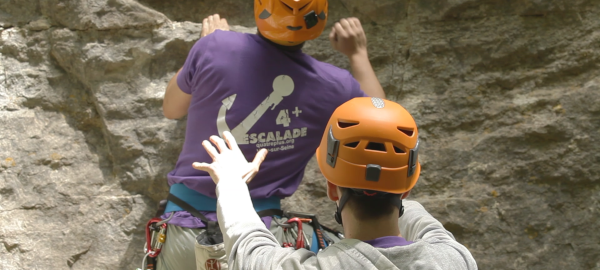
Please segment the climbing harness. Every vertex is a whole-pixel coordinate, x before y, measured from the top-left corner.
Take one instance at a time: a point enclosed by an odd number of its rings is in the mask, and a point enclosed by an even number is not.
[[[167,200],[177,205],[187,212],[203,221],[206,225],[206,242],[211,245],[218,244],[223,242],[223,236],[216,221],[211,221],[199,211],[189,204],[176,196],[170,193],[167,199],[160,202],[159,209],[154,217],[148,221],[145,229],[146,233],[146,240],[144,246],[144,257],[142,261],[142,267],[136,270],[155,270],[157,259],[161,251],[166,240],[167,224],[173,217],[173,212],[168,218],[163,221],[160,217],[164,213]],[[317,239],[317,243],[315,252],[320,251],[329,245],[333,244],[334,240],[327,236],[323,231],[327,231],[340,239],[344,238],[343,234],[320,224],[315,214],[290,211],[284,211],[280,209],[265,209],[256,213],[261,217],[272,216],[275,224],[283,229],[283,247],[292,247],[296,249],[304,248],[311,251],[311,245],[306,234],[303,229],[303,223],[310,224],[314,230],[314,235]],[[283,217],[288,219],[282,223],[278,221],[277,217]]]

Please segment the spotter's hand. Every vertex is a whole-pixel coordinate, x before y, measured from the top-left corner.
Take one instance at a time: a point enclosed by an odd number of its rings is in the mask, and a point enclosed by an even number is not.
[[[267,149],[261,149],[256,155],[252,162],[248,162],[239,148],[233,136],[230,132],[226,131],[223,134],[224,140],[217,136],[210,136],[210,142],[205,140],[202,144],[213,160],[212,164],[195,162],[192,165],[194,169],[205,171],[209,173],[216,185],[221,181],[241,181],[250,182],[259,170],[261,164],[264,160],[267,153]],[[216,150],[211,143],[211,142],[218,148]]]
[[[333,48],[350,58],[351,57],[357,55],[367,55],[367,42],[365,33],[360,22],[357,18],[348,18],[346,19],[342,19],[333,26],[329,36],[330,41]]]
[[[209,16],[203,20],[201,37],[204,37],[212,33],[217,29],[225,31],[229,31],[229,26],[226,19],[224,18],[220,18],[219,14],[215,14]]]

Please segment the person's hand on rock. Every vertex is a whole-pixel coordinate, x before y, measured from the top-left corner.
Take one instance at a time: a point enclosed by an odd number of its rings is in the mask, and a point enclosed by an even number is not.
[[[203,20],[201,37],[204,37],[212,33],[216,30],[229,31],[229,26],[226,19],[224,18],[220,18],[219,14],[215,14],[209,16]]]

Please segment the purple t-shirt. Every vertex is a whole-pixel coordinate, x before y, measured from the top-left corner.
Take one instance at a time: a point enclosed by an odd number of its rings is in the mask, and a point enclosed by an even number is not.
[[[274,196],[282,198],[292,195],[297,189],[303,177],[305,166],[316,151],[330,116],[339,105],[355,97],[365,96],[358,83],[349,72],[329,64],[318,61],[298,50],[290,51],[278,48],[258,35],[218,30],[200,40],[193,46],[177,79],[178,87],[193,97],[188,111],[187,126],[184,145],[174,170],[168,174],[168,185],[180,183],[209,197],[216,198],[215,185],[208,173],[191,168],[193,162],[213,162],[201,144],[212,135],[221,135],[224,130],[231,131],[247,159],[251,161],[259,149],[267,148],[269,152],[258,173],[248,185],[252,199],[260,199]]]
[[[377,248],[387,248],[399,246],[404,246],[414,243],[410,241],[408,241],[402,237],[396,236],[385,236],[387,237],[382,237],[371,240],[365,242]]]

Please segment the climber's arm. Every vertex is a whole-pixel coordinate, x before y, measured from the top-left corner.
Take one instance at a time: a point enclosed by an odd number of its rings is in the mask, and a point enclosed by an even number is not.
[[[385,93],[374,71],[369,60],[367,50],[367,42],[365,33],[360,22],[357,18],[349,18],[345,19],[341,19],[340,22],[335,23],[330,33],[329,37],[332,47],[347,56],[350,61],[351,70],[354,77],[359,83],[361,88],[368,96],[384,98],[386,97]]]
[[[171,119],[178,119],[187,115],[188,109],[191,101],[192,95],[186,93],[182,91],[178,85],[177,80],[178,75],[181,71],[181,68],[171,79],[168,84],[165,93],[163,103],[163,113],[166,118]]]

